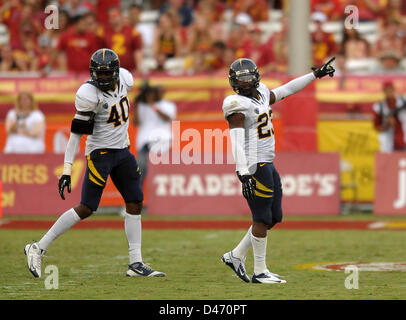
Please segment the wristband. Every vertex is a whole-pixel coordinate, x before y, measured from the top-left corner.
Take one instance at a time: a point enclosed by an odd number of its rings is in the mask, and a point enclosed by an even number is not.
[[[69,175],[70,177],[72,169],[72,164],[65,162],[64,165],[63,173],[61,174],[65,175]]]

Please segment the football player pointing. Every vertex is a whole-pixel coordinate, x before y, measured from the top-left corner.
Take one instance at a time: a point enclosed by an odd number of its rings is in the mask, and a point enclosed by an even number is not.
[[[282,189],[280,177],[273,163],[275,156],[275,143],[274,132],[271,120],[272,114],[271,105],[301,90],[317,78],[321,78],[327,75],[333,77],[335,69],[330,65],[334,58],[319,68],[312,68],[313,72],[297,78],[277,88],[270,90],[260,81],[260,77],[257,67],[252,60],[243,58],[235,61],[231,64],[229,72],[229,81],[231,86],[236,93],[225,98],[222,109],[229,125],[233,156],[235,161],[237,174],[242,184],[242,192],[248,203],[252,214],[252,225],[241,241],[232,251],[225,253],[222,257],[222,261],[232,269],[245,283],[250,281],[245,269],[245,259],[249,248],[253,247],[254,263],[254,271],[251,281],[255,283],[287,283],[279,276],[269,271],[266,264],[267,231],[282,220],[282,210],[281,206],[282,194]]]
[[[118,55],[113,51],[108,49],[99,49],[91,56],[90,67],[91,81],[84,83],[76,93],[75,106],[77,110],[71,125],[71,134],[66,148],[63,174],[59,181],[59,194],[64,199],[64,189],[71,193],[71,168],[80,139],[83,134],[87,135],[85,155],[87,159],[87,167],[82,187],[81,203],[62,214],[40,241],[26,245],[24,251],[27,257],[29,271],[36,277],[41,277],[41,271],[42,259],[46,250],[53,241],[81,220],[90,216],[98,207],[108,177],[109,175],[126,203],[126,210],[124,226],[129,248],[129,258],[130,262],[126,276],[153,276],[162,277],[166,274],[154,270],[144,263],[141,254],[141,214],[143,195],[140,180],[140,173],[136,159],[129,151],[128,129],[129,105],[128,94],[133,86],[133,77],[126,69],[120,68]]]

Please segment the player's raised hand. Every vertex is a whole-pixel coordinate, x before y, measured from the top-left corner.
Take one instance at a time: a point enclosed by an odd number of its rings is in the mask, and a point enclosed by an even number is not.
[[[59,180],[58,187],[59,193],[62,199],[65,200],[64,191],[65,187],[67,187],[68,194],[69,193],[71,193],[71,179],[70,175],[62,175],[60,179]]]
[[[244,176],[238,175],[239,178],[242,183],[242,192],[244,197],[248,200],[253,200],[255,197],[255,193],[256,183],[252,176],[250,175],[242,175]]]
[[[317,78],[321,78],[327,75],[328,75],[333,78],[335,70],[330,64],[335,60],[335,57],[332,57],[329,61],[320,67],[319,68],[313,67],[312,68],[314,74]]]

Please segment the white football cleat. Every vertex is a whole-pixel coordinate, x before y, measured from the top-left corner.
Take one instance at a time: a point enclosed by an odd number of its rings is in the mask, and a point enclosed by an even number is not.
[[[281,279],[280,280],[276,274],[272,273],[268,270],[267,269],[264,273],[258,274],[260,275],[253,274],[252,279],[252,283],[256,283],[275,284],[282,284],[286,283],[286,280]]]
[[[238,258],[233,256],[232,251],[226,253],[222,256],[221,260],[234,271],[239,278],[245,282],[250,282],[250,279],[246,273],[245,264],[245,256],[242,260]]]
[[[42,261],[44,254],[45,256],[45,251],[40,249],[38,243],[39,242],[35,242],[31,244],[27,244],[24,249],[24,252],[27,257],[27,263],[29,271],[33,274],[34,277],[39,278],[41,277]]]
[[[165,277],[166,275],[165,273],[158,271],[154,270],[146,264],[142,262],[136,262],[128,266],[128,269],[126,273],[126,276],[131,277],[141,276],[148,277]]]

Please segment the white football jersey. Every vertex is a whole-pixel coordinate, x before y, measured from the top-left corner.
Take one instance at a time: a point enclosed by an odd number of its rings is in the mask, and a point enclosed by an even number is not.
[[[234,113],[242,113],[245,117],[244,123],[245,133],[245,152],[247,159],[250,173],[253,173],[253,166],[261,162],[272,162],[275,157],[275,144],[274,131],[272,123],[272,110],[270,106],[270,91],[264,84],[260,83],[257,89],[259,93],[258,99],[235,94],[230,95],[223,100],[223,110],[225,118]]]
[[[137,111],[139,123],[137,134],[137,150],[141,150],[147,143],[151,149],[156,149],[152,147],[158,143],[161,147],[161,152],[165,152],[169,149],[172,136],[171,122],[176,118],[176,113],[177,111],[175,103],[165,100],[161,100],[154,103],[154,104],[158,110],[168,116],[171,120],[164,120],[157,112],[152,109],[152,106],[142,102],[138,103]]]
[[[93,135],[87,135],[85,155],[90,154],[93,150],[106,148],[117,149],[123,149],[129,145],[128,133],[129,119],[129,110],[130,104],[128,94],[134,84],[133,78],[130,72],[123,68],[119,68],[119,78],[115,90],[102,91],[90,83],[87,82],[82,85],[76,93],[75,106],[78,111],[86,112],[91,111],[95,113]]]

